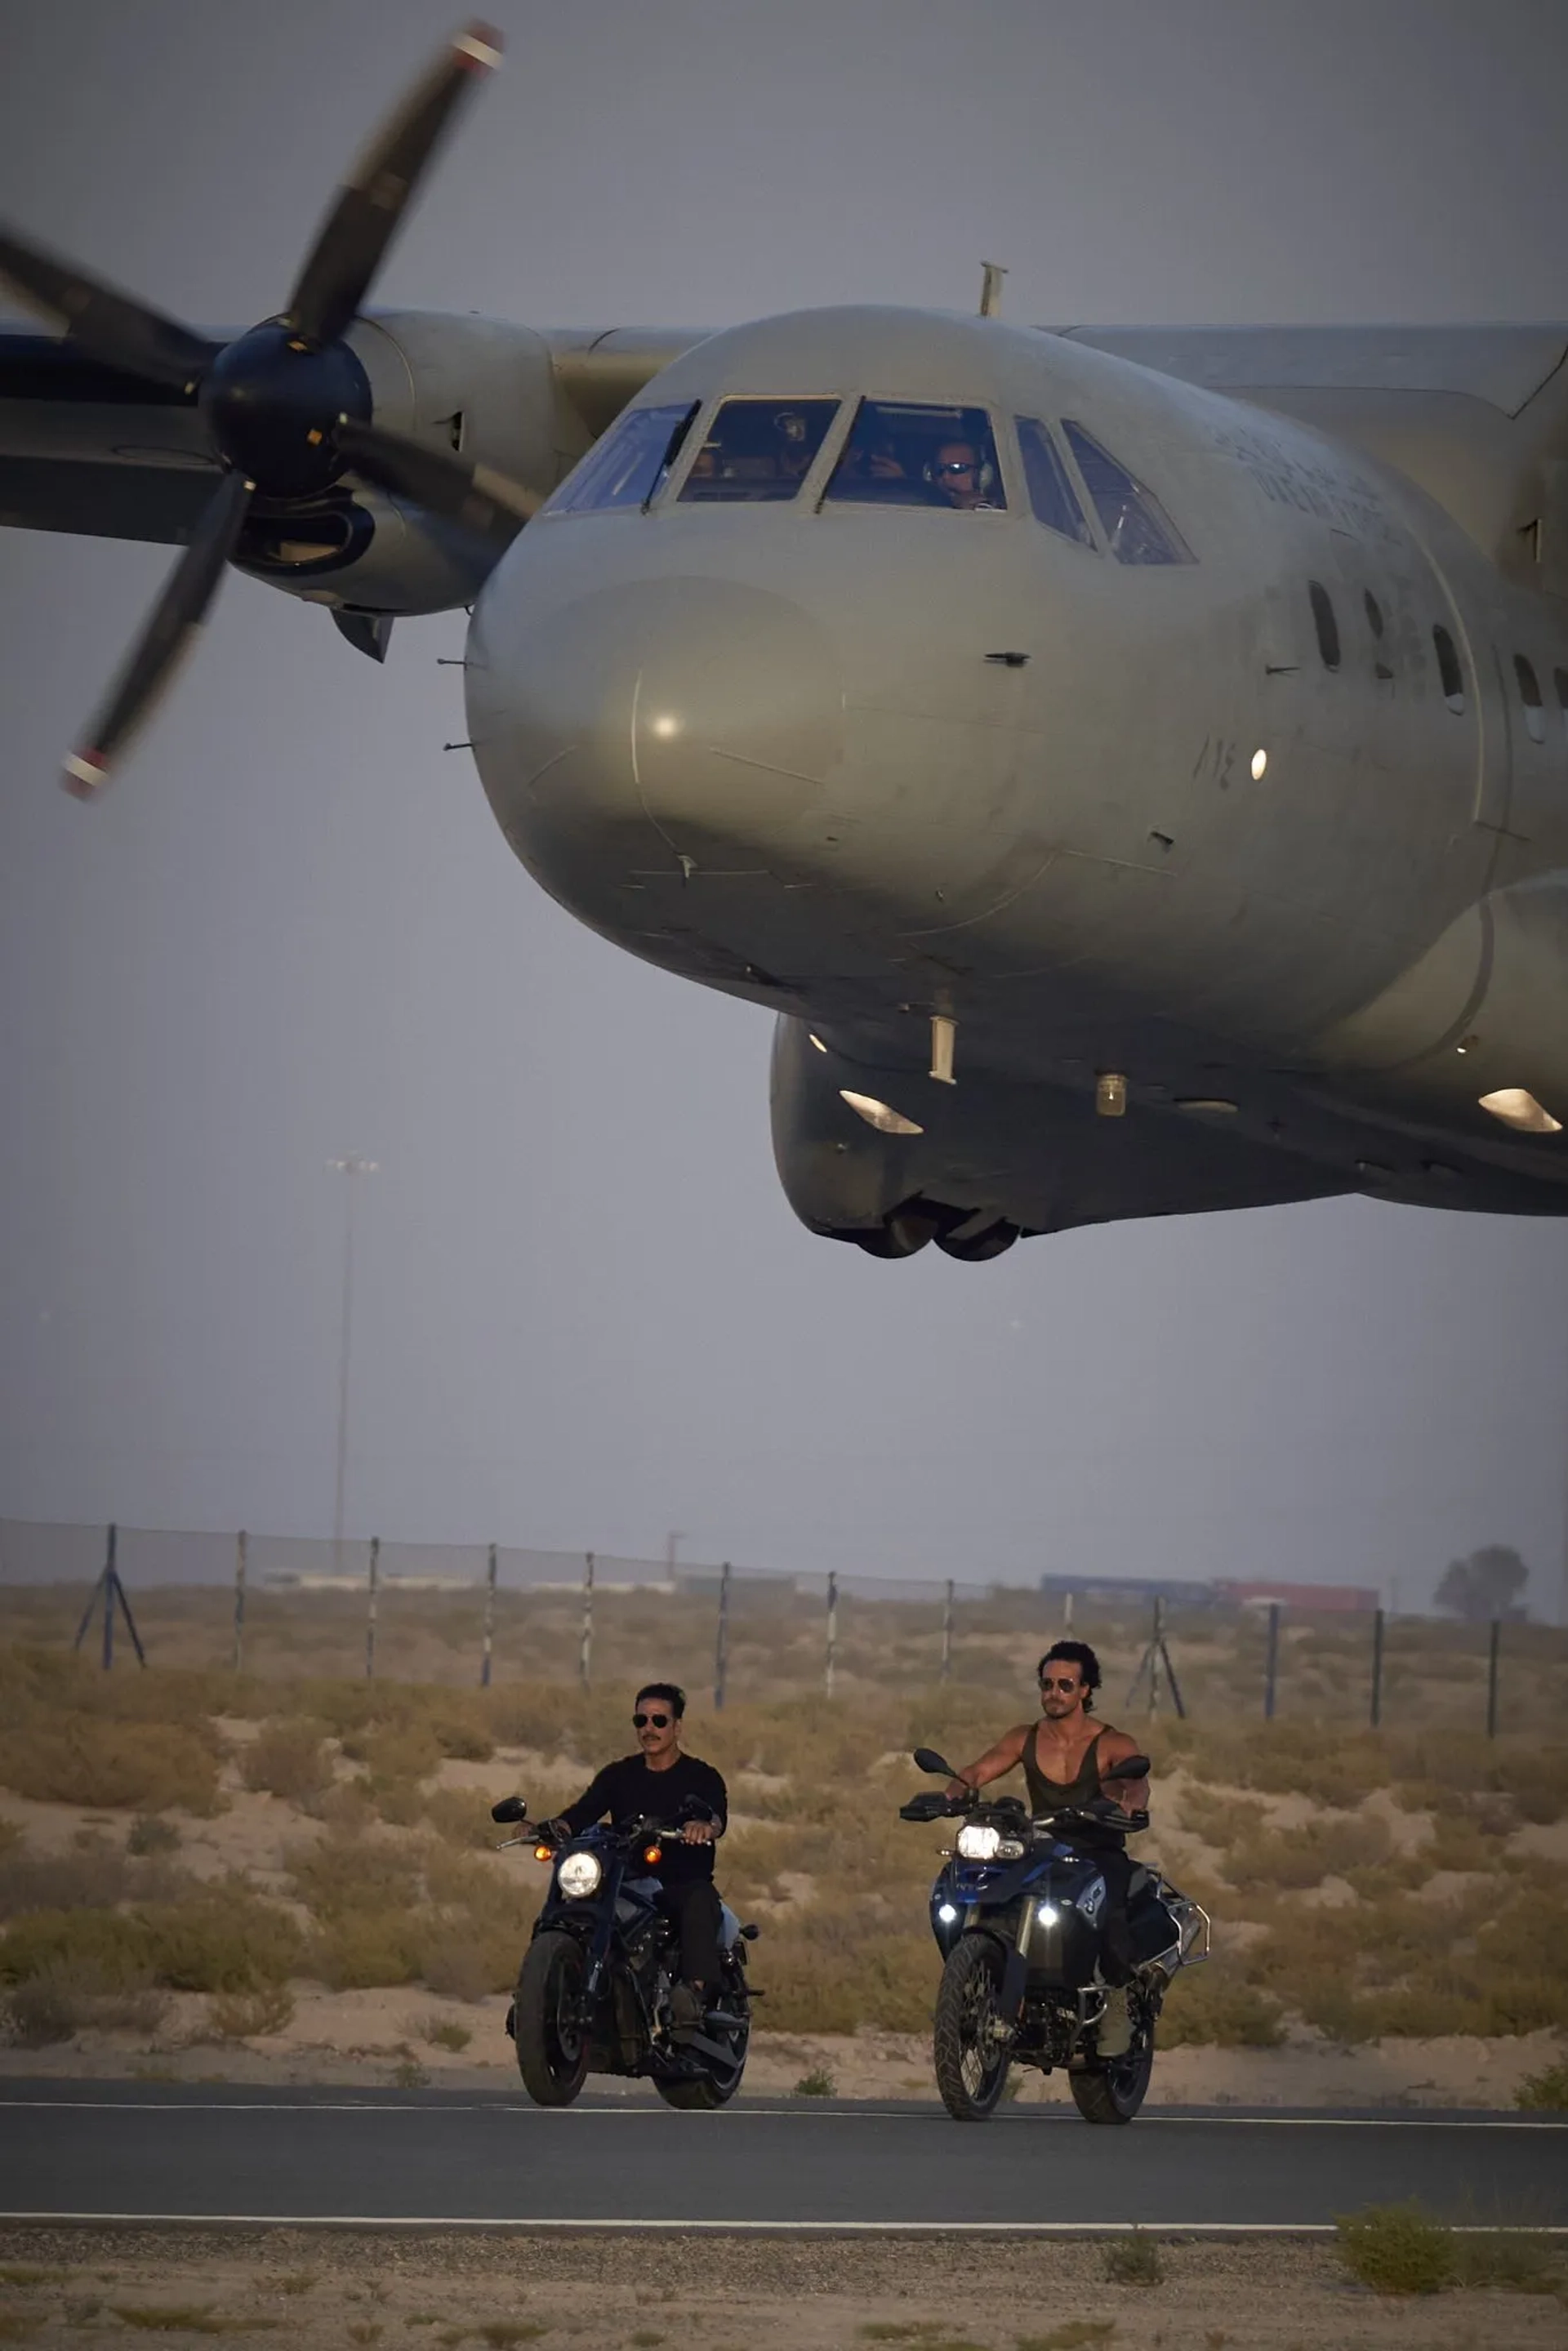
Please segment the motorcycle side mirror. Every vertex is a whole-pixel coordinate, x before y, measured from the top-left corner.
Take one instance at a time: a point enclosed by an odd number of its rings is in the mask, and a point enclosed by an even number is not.
[[[512,1795],[502,1798],[491,1807],[492,1821],[500,1824],[521,1823],[528,1817],[526,1801],[520,1796]]]
[[[953,1779],[959,1776],[939,1753],[931,1748],[918,1747],[913,1752],[913,1761],[924,1772]]]
[[[1135,1754],[1124,1759],[1099,1774],[1103,1784],[1107,1781],[1137,1780],[1147,1776],[1151,1769],[1150,1759],[1145,1755]]]

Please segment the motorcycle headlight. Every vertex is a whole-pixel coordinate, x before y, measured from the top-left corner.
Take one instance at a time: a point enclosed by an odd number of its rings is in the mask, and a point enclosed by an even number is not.
[[[960,1856],[973,1860],[988,1860],[996,1857],[1000,1843],[1000,1833],[995,1826],[966,1823],[957,1833],[956,1850]]]
[[[561,1893],[569,1898],[586,1898],[597,1890],[602,1880],[602,1866],[598,1857],[590,1851],[578,1851],[567,1854],[558,1865],[557,1882]]]

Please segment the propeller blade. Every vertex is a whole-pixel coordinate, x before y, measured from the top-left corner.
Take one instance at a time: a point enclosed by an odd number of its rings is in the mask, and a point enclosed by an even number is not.
[[[341,337],[359,310],[432,157],[465,98],[501,59],[501,36],[476,23],[457,36],[389,116],[362,153],[329,209],[291,295],[284,316],[303,339],[320,345]]]
[[[340,418],[332,434],[337,448],[356,473],[388,492],[450,519],[504,548],[544,502],[539,496],[489,467],[431,447],[402,435],[345,416]]]
[[[92,359],[146,380],[183,389],[201,377],[221,347],[96,279],[68,262],[0,230],[0,279],[21,303],[52,321],[62,323],[72,340]]]
[[[61,779],[67,789],[84,800],[95,798],[132,735],[147,719],[206,615],[226,564],[239,540],[253,485],[238,471],[228,472],[206,507],[185,550],[172,570],[147,623],[94,720],[83,749],[67,758]]]

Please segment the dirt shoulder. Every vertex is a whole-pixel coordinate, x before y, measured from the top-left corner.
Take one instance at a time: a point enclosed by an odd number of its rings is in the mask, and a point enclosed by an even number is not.
[[[152,2329],[163,2337],[286,2332],[295,2351],[342,2351],[342,2346],[589,2344],[614,2351],[688,2341],[724,2351],[842,2351],[879,2341],[921,2351],[1070,2351],[1070,2346],[1158,2345],[1171,2351],[1461,2351],[1485,2341],[1534,2348],[1568,2344],[1563,2311],[1554,2297],[1470,2290],[1415,2302],[1380,2299],[1348,2280],[1332,2246],[1321,2242],[1158,2243],[1154,2287],[1110,2283],[1104,2245],[939,2239],[873,2243],[744,2237],[635,2239],[290,2230],[210,2232],[9,2227],[0,2233],[0,2340],[45,2346]]]

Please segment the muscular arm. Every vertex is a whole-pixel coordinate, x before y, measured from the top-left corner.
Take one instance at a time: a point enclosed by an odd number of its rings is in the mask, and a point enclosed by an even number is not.
[[[1103,1791],[1125,1813],[1146,1809],[1149,1801],[1150,1782],[1146,1776],[1135,1781],[1114,1781]],[[1100,1759],[1102,1771],[1140,1751],[1137,1741],[1126,1733],[1106,1727],[1101,1738]]]
[[[1002,1776],[1020,1762],[1031,1725],[1024,1724],[1013,1727],[989,1750],[948,1783],[945,1792],[948,1796],[960,1795],[967,1788],[977,1788]]]

